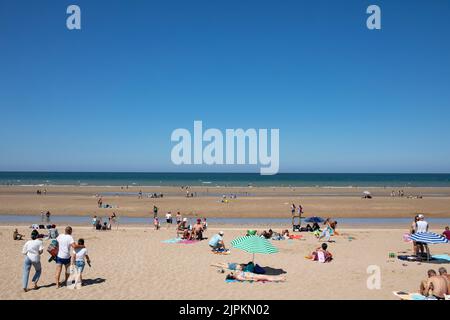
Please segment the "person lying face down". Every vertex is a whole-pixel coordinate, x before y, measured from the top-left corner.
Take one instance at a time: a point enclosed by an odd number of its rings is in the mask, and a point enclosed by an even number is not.
[[[217,267],[222,269],[226,269],[234,271],[253,271],[255,267],[253,262],[250,262],[246,264],[232,263],[219,263],[211,264],[211,266]]]
[[[264,275],[256,274],[249,272],[239,271],[235,271],[230,273],[230,274],[226,276],[226,280],[250,281],[259,281],[278,282],[282,282],[286,281],[286,280],[285,276],[281,275],[276,276]]]

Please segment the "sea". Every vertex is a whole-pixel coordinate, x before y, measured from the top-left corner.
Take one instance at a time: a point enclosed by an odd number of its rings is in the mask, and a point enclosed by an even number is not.
[[[155,173],[121,172],[0,172],[0,185],[33,186],[126,186],[199,186],[222,187],[246,187],[250,186],[259,187],[338,187],[346,188],[357,187],[450,187],[450,174],[444,174],[372,173],[281,173],[271,176],[264,176],[257,173],[165,173],[161,172]]]

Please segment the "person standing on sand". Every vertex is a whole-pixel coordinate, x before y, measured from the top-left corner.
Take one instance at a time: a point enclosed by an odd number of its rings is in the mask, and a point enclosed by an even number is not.
[[[157,206],[155,205],[153,205],[153,216],[155,219],[158,215],[158,210],[159,210]]]
[[[294,215],[295,215],[295,213],[296,207],[294,203],[292,203],[291,208],[291,214]]]
[[[167,228],[169,228],[173,221],[172,220],[172,215],[170,211],[166,214],[166,220]]]
[[[182,219],[181,213],[178,211],[176,215],[176,224],[179,225],[181,223]]]
[[[410,233],[411,235],[415,233],[417,228],[417,222],[419,219],[418,215],[417,214],[414,218],[414,220],[411,225],[410,229]],[[413,241],[413,253],[416,254],[417,254],[417,246],[416,241]]]
[[[65,234],[59,235],[56,239],[58,243],[58,253],[56,259],[56,276],[55,281],[57,290],[60,286],[60,277],[63,265],[64,265],[65,269],[65,284],[69,276],[68,269],[70,265],[71,259],[71,249],[79,249],[84,248],[84,245],[80,245],[76,244],[72,236],[72,228],[69,226],[65,228]]]
[[[46,222],[49,223],[50,223],[50,222],[51,218],[50,220],[51,214],[48,210],[46,213]]]
[[[425,221],[424,215],[420,214],[418,216],[418,220],[416,223],[416,228],[415,233],[424,233],[428,232],[428,228],[429,228],[428,222]],[[418,255],[420,250],[421,255],[425,254],[424,253],[424,243],[418,242],[416,242],[416,255]]]
[[[43,252],[43,243],[38,237],[39,234],[37,230],[33,230],[31,234],[31,240],[27,241],[23,247],[22,252],[25,256],[23,267],[22,283],[24,292],[28,292],[28,285],[29,275],[32,265],[35,269],[35,274],[32,279],[34,285],[34,289],[38,289],[37,283],[39,280],[41,274],[41,270],[40,256]]]

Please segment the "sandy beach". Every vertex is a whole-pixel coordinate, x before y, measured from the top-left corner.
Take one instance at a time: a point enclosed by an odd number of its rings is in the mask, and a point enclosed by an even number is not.
[[[330,243],[329,248],[336,259],[330,264],[321,264],[307,260],[306,256],[320,244],[311,233],[302,233],[302,240],[271,241],[281,250],[277,255],[257,255],[256,262],[274,274],[284,274],[288,281],[284,283],[226,283],[224,274],[219,273],[209,264],[220,262],[233,262],[244,263],[251,260],[251,255],[236,249],[231,250],[231,255],[216,255],[211,253],[207,241],[190,244],[170,244],[161,242],[176,237],[174,225],[169,229],[163,224],[161,230],[155,231],[149,218],[149,225],[120,225],[116,231],[96,231],[86,225],[74,225],[74,239],[84,238],[92,260],[92,268],[85,268],[86,286],[79,290],[55,289],[54,283],[55,263],[47,263],[48,253],[43,254],[43,273],[39,290],[23,293],[21,288],[22,256],[20,251],[25,241],[12,241],[12,232],[15,227],[29,238],[30,228],[23,223],[0,225],[0,238],[5,245],[2,251],[5,263],[0,265],[0,299],[238,299],[396,299],[392,290],[416,291],[428,268],[437,266],[425,263],[407,262],[389,258],[389,253],[412,254],[412,245],[401,239],[410,226],[365,226],[339,225],[340,235],[334,237],[335,243]],[[363,188],[218,188],[212,191],[208,188],[192,188],[198,197],[186,198],[183,190],[177,187],[145,188],[136,187],[125,190],[119,187],[79,187],[49,186],[45,195],[36,195],[37,187],[1,186],[0,191],[0,215],[35,215],[38,223],[41,211],[51,211],[53,216],[75,215],[80,216],[106,216],[114,212],[121,216],[150,218],[154,203],[160,208],[160,218],[168,211],[181,211],[184,216],[203,217],[290,218],[290,203],[303,204],[306,216],[379,218],[386,217],[411,217],[418,212],[424,212],[428,218],[449,218],[450,188],[405,188],[405,198],[391,197],[389,189],[371,188],[374,199],[361,199]],[[212,224],[206,233],[207,238],[221,230],[225,230],[225,242],[228,246],[232,239],[245,234],[246,226],[233,224],[221,225]],[[368,290],[366,283],[368,277],[367,268],[372,265],[379,266],[381,271],[381,290]],[[137,199],[139,190],[145,193],[163,193],[165,197],[156,199],[149,198]],[[450,253],[448,245],[431,246],[432,253],[440,254]],[[97,201],[100,194],[104,194],[102,203],[114,205],[114,209],[98,209]],[[225,203],[220,202],[222,194],[236,194],[237,198]],[[254,226],[260,231],[271,227],[281,232],[281,225]],[[435,232],[441,233],[446,225],[431,225]],[[407,198],[407,195],[423,195],[422,199]],[[65,225],[58,225],[61,233]],[[292,228],[287,224],[283,228]]]
[[[428,217],[437,217],[444,218],[450,216],[450,188],[404,188],[405,197],[390,197],[390,188],[369,188],[373,195],[374,199],[361,199],[361,195],[367,188],[289,188],[285,187],[271,188],[264,187],[242,188],[216,188],[194,187],[190,190],[198,196],[193,198],[186,198],[185,191],[178,187],[131,187],[125,190],[119,187],[57,186],[48,186],[46,195],[37,195],[36,190],[44,187],[28,186],[0,186],[0,214],[5,215],[18,214],[39,215],[41,211],[49,211],[54,215],[67,215],[104,216],[116,212],[119,216],[148,217],[155,203],[163,214],[168,211],[176,212],[181,211],[183,215],[205,217],[254,217],[277,218],[290,217],[290,203],[301,204],[304,208],[306,216],[311,215],[340,218],[358,217],[411,217],[418,213],[426,213]],[[163,193],[165,197],[156,199],[148,198],[138,199],[137,194],[141,189],[143,193]],[[114,209],[99,209],[96,195],[104,194],[102,203],[112,205]],[[237,199],[230,199],[228,203],[220,203],[222,195],[237,194]],[[422,195],[423,199],[408,198]]]
[[[225,283],[225,275],[209,264],[220,262],[235,262],[244,263],[251,260],[251,255],[233,248],[230,255],[216,255],[210,252],[207,241],[190,244],[170,244],[161,242],[175,237],[175,228],[156,231],[151,227],[133,227],[121,226],[119,230],[97,231],[85,226],[74,226],[74,239],[84,237],[92,262],[92,268],[86,267],[84,277],[88,284],[79,290],[56,289],[54,285],[55,263],[47,263],[48,255],[45,251],[42,260],[43,273],[40,282],[41,288],[23,294],[21,287],[22,256],[20,252],[25,241],[12,241],[13,226],[0,226],[0,238],[3,244],[0,272],[0,299],[194,299],[383,299],[397,299],[391,291],[400,290],[416,292],[420,281],[431,267],[435,269],[442,265],[413,262],[405,262],[388,257],[390,252],[398,254],[411,253],[411,244],[401,240],[406,229],[342,229],[340,235],[333,237],[336,242],[328,245],[335,258],[331,263],[322,264],[308,260],[304,257],[318,246],[319,242],[312,234],[302,233],[303,238],[299,240],[272,241],[279,249],[280,253],[269,255],[256,255],[255,262],[268,269],[272,274],[285,274],[287,281],[283,283]],[[381,271],[381,289],[368,290],[366,283],[368,277],[367,268],[372,265],[379,266]],[[236,237],[245,234],[245,230],[235,226],[224,230],[226,244]],[[450,253],[448,244],[431,246],[432,254]],[[219,230],[212,225],[206,233],[207,238]],[[30,229],[22,226],[19,231],[29,236]],[[441,226],[436,226],[435,232],[441,232]]]

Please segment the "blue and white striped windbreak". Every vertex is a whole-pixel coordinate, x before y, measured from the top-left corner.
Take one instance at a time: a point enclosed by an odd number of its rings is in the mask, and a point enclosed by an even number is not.
[[[429,232],[425,232],[423,233],[419,233],[411,234],[410,239],[414,241],[429,244],[431,244],[448,243],[448,239],[445,237],[441,235],[435,233]]]

